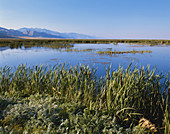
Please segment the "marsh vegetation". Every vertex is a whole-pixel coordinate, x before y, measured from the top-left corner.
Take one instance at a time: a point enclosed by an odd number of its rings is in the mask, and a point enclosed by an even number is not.
[[[23,45],[25,48],[38,47],[44,47],[57,49],[62,48],[68,48],[73,47],[73,44],[69,43],[63,43],[53,40],[35,40],[31,39],[33,40],[29,39],[30,40],[25,39],[19,40],[21,39],[14,39],[6,40],[0,39],[0,47],[2,47],[9,46],[11,49],[16,48],[21,48]]]
[[[150,39],[152,40],[147,39],[149,40],[141,39],[142,40],[138,39],[0,39],[0,43],[1,45],[4,44],[4,45],[7,44],[14,44],[19,45],[23,43],[28,44],[28,43],[31,44],[51,44],[55,43],[62,44],[108,44],[112,43],[116,45],[116,44],[121,43],[136,44],[149,45],[153,46],[151,45],[157,45],[164,44],[168,45],[170,44],[170,40],[154,40]]]
[[[133,53],[134,54],[139,53],[143,54],[144,53],[150,53],[153,51],[149,50],[141,51],[143,50],[136,51],[138,50],[134,50],[132,51],[99,51],[96,53],[101,54],[124,54]]]
[[[68,52],[90,52],[94,50],[92,49],[66,49],[63,51]]]
[[[169,89],[168,87],[170,83],[168,75],[155,73],[155,70],[150,70],[149,65],[145,68],[135,66],[133,69],[130,64],[128,68],[119,67],[117,70],[111,70],[110,67],[105,69],[106,76],[98,79],[95,73],[97,70],[86,65],[73,66],[69,67],[64,65],[48,66],[37,66],[31,67],[24,65],[20,65],[14,69],[8,66],[4,67],[0,69],[0,107],[1,105],[0,114],[0,132],[29,133],[40,133],[44,132],[53,133],[128,133],[146,133],[148,132],[169,133],[169,115],[170,111],[169,106],[170,103],[169,98]],[[149,121],[150,123],[143,125],[142,121]]]

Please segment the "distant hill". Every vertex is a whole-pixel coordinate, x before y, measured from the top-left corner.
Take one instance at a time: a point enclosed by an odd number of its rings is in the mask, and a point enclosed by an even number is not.
[[[52,35],[60,36],[60,33],[58,32],[45,29],[37,28],[21,28],[17,30],[24,33],[25,32],[31,31],[40,32],[46,33]]]
[[[14,38],[19,36],[23,36],[22,32],[16,30],[10,29],[8,29],[0,27],[0,38]]]
[[[49,38],[63,38],[65,37],[53,35],[43,32],[38,32],[31,30],[33,31],[29,30],[28,30],[24,32],[17,30],[12,29],[8,29],[0,27],[0,38],[18,38],[22,37],[20,38],[25,37],[34,37]]]
[[[36,28],[20,28],[22,29],[18,29],[18,31],[23,32],[25,34],[27,34],[34,31],[35,32],[39,32],[48,34],[52,36],[53,35],[54,36],[58,36],[62,38],[66,38],[79,39],[90,39],[95,38],[95,37],[83,34],[73,33],[62,33],[46,29]]]
[[[0,38],[24,38],[22,37],[27,38],[27,37],[40,38],[63,38],[80,39],[90,39],[95,38],[95,37],[87,35],[75,33],[62,33],[46,29],[36,28],[23,28],[16,30],[12,29],[8,29],[0,27]]]

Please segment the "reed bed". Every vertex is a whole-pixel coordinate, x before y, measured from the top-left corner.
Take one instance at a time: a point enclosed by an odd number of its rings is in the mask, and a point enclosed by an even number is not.
[[[15,48],[19,48],[23,47],[27,48],[36,47],[44,47],[57,49],[62,48],[69,48],[73,47],[73,44],[69,43],[62,43],[55,41],[50,41],[46,40],[48,41],[38,40],[9,40],[5,42],[2,42],[2,40],[0,40],[0,47],[3,47],[8,46],[12,49]]]
[[[134,53],[132,54],[141,53],[139,54],[148,53],[152,53],[152,51],[150,50],[137,50],[139,51],[135,50],[131,50],[133,51],[99,51],[96,53],[101,54],[123,54]]]
[[[169,45],[170,44],[170,40],[156,40],[150,39],[146,40],[142,39],[0,39],[0,44],[9,43],[17,43],[15,44],[23,42],[28,43],[30,42],[39,43],[41,44],[43,42],[48,44],[49,43],[54,42],[63,44],[68,43],[74,44],[78,43],[79,44],[83,43],[84,45],[84,43],[99,44],[107,44],[114,43],[112,44],[125,43],[132,43],[146,45],[156,45],[165,44]]]
[[[92,49],[66,49],[63,51],[70,52],[90,52],[94,50]]]
[[[41,133],[45,132],[52,133],[146,133],[150,132],[165,133],[170,133],[170,125],[169,121],[170,117],[169,100],[169,90],[168,86],[170,85],[169,76],[161,73],[159,74],[155,73],[156,69],[150,70],[149,65],[145,68],[136,66],[132,68],[131,64],[125,70],[122,66],[115,70],[111,70],[111,67],[105,68],[106,76],[99,79],[95,74],[97,70],[86,65],[69,66],[64,64],[62,65],[48,66],[34,66],[32,67],[24,65],[20,65],[14,68],[6,66],[0,69],[0,104],[1,108],[0,123],[0,132],[27,133]],[[147,127],[139,122],[142,119],[150,123],[152,127]]]

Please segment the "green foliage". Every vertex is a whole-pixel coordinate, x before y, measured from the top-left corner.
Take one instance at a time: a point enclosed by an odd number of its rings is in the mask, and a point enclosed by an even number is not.
[[[18,132],[20,133],[24,131],[24,130],[30,133],[37,131],[43,130],[47,130],[49,124],[55,124],[54,128],[60,124],[61,124],[62,120],[66,119],[67,118],[67,114],[64,109],[59,108],[58,103],[57,105],[58,100],[54,97],[40,95],[38,94],[34,94],[36,95],[32,95],[28,98],[21,100],[23,101],[18,101],[18,103],[13,105],[8,105],[8,107],[6,109],[6,115],[4,115],[4,119],[2,121],[3,126],[8,126],[9,130],[14,130],[14,132]]]
[[[4,115],[4,119],[1,121],[3,125],[1,126],[0,131],[2,133],[38,133],[93,133],[91,134],[96,133],[96,134],[101,133],[132,133],[132,131],[137,131],[136,128],[133,130],[129,128],[127,129],[123,129],[125,128],[119,126],[117,123],[116,117],[113,117],[102,112],[103,111],[98,111],[90,110],[86,107],[76,103],[61,103],[58,98],[45,95],[36,94],[21,100],[23,101],[18,101],[17,104],[9,105],[6,109],[6,114]]]
[[[143,68],[135,66],[133,69],[130,64],[127,69],[120,67],[116,70],[111,71],[111,67],[106,68],[106,75],[104,79],[102,78],[98,79],[95,74],[96,70],[95,68],[90,68],[86,65],[82,65],[73,67],[69,67],[64,65],[57,65],[53,67],[47,66],[37,66],[31,67],[24,65],[20,65],[16,68],[6,67],[0,69],[0,97],[0,107],[1,105],[0,114],[0,123],[1,127],[0,129],[4,134],[7,130],[14,133],[18,132],[19,133],[68,133],[144,133],[150,131],[149,129],[139,126],[139,120],[143,117],[147,119],[156,126],[158,132],[169,132],[169,88],[168,90],[169,82],[169,77],[162,74],[156,74],[154,70],[150,70],[149,67]]]

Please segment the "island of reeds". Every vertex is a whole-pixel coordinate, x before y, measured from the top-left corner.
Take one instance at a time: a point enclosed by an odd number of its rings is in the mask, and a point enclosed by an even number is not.
[[[110,67],[105,68],[106,76],[99,78],[96,75],[96,69],[86,65],[68,66],[64,65],[46,66],[35,66],[31,67],[26,65],[20,65],[14,68],[7,66],[0,68],[0,133],[5,134],[9,133],[18,134],[46,133],[51,134],[76,133],[96,134],[125,133],[123,134],[132,133],[136,134],[151,133],[163,133],[167,134],[170,133],[170,111],[169,106],[170,102],[169,93],[170,87],[168,87],[170,83],[168,74],[156,73],[156,69],[150,69],[149,66],[145,67],[137,67],[139,66],[132,67],[131,64],[126,68],[121,67],[112,71]]]
[[[101,54],[124,54],[133,53],[134,54],[139,53],[143,54],[144,53],[152,53],[152,51],[150,50],[134,50],[132,51],[99,51],[96,53]]]

